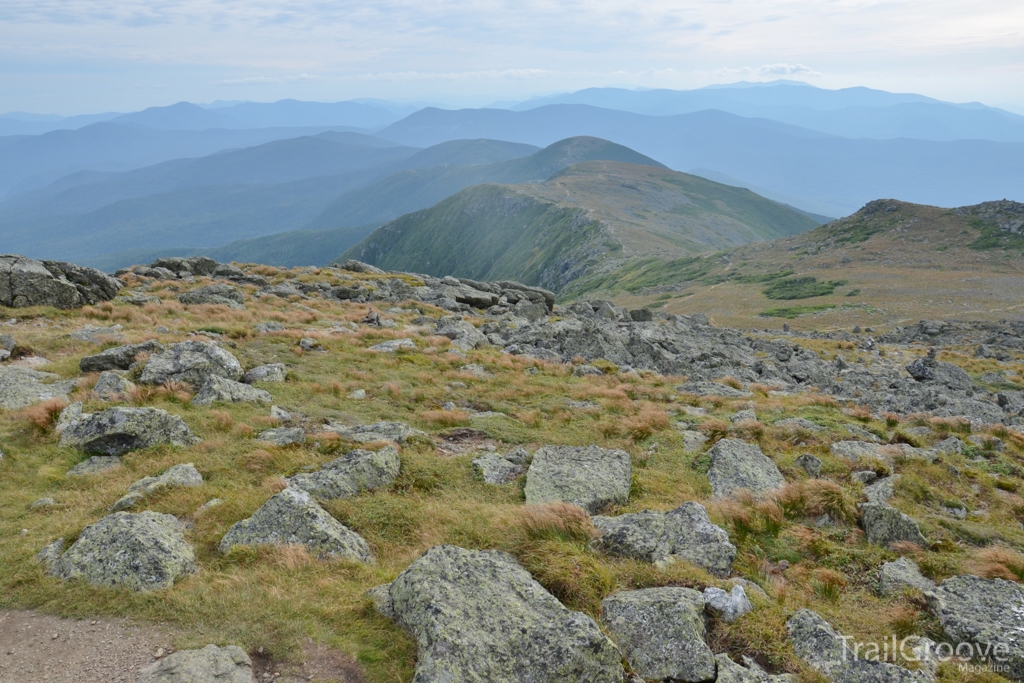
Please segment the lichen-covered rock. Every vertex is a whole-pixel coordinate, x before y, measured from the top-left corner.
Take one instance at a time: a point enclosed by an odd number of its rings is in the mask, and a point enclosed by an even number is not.
[[[91,415],[83,412],[83,402],[74,402],[62,409],[54,426],[54,432],[60,434],[68,428],[82,419]]]
[[[325,465],[318,472],[298,474],[288,479],[290,485],[307,492],[316,498],[323,500],[330,500],[350,497],[362,492],[389,486],[400,473],[401,460],[397,450],[389,446],[377,451],[369,451],[356,449]]]
[[[717,674],[716,683],[795,683],[796,677],[791,674],[770,675],[751,662],[752,666],[748,667],[735,662],[725,653],[714,656],[717,666]]]
[[[211,375],[207,378],[191,401],[193,405],[209,406],[216,402],[235,403],[254,403],[269,404],[273,402],[273,397],[269,392],[243,383],[215,375]]]
[[[192,340],[172,345],[163,352],[152,356],[143,369],[139,381],[143,384],[154,385],[172,381],[184,382],[199,388],[209,376],[217,376],[237,381],[243,377],[242,366],[232,354],[212,343]]]
[[[378,600],[383,610],[417,639],[418,651],[415,683],[464,683],[494,681],[522,683],[622,683],[621,654],[589,616],[568,610],[525,571],[512,556],[496,551],[472,551],[453,546],[436,546],[415,561],[392,582]]]
[[[714,655],[705,641],[704,600],[700,593],[692,589],[679,587],[660,587],[614,593],[602,601],[602,621],[608,632],[636,673],[645,679],[668,679],[695,683],[714,680],[716,668]]]
[[[305,443],[306,439],[305,431],[301,428],[289,428],[284,427],[268,429],[260,433],[256,439],[267,442],[277,446],[285,446]]]
[[[800,609],[787,622],[788,635],[797,655],[833,683],[931,683],[935,676],[926,670],[913,671],[888,663],[859,658],[854,650],[830,624],[816,613],[807,609]]]
[[[703,397],[710,396],[718,396],[726,398],[735,398],[748,397],[752,395],[751,393],[715,382],[703,381],[693,381],[676,387],[677,391],[692,394]]]
[[[986,579],[971,575],[962,575],[948,578],[938,586],[925,594],[932,612],[938,619],[947,638],[954,644],[969,643],[974,645],[974,654],[978,656],[988,653],[990,660],[1007,668],[1003,675],[1014,680],[1024,680],[1024,587],[1017,583],[1000,579]]]
[[[948,455],[957,454],[961,454],[964,452],[965,444],[959,437],[951,436],[935,444],[934,448],[938,453]]]
[[[175,652],[140,670],[138,683],[253,683],[252,662],[243,650],[236,646],[218,647],[212,644],[200,649]]]
[[[230,528],[221,541],[219,547],[222,553],[228,553],[235,545],[283,545],[300,544],[306,547],[310,553],[319,558],[333,558],[353,560],[361,562],[372,562],[373,558],[368,544],[360,535],[344,526],[317,504],[309,494],[296,488],[289,487],[272,497],[249,518],[238,522]]]
[[[96,413],[90,414],[73,423],[61,433],[60,446],[76,448],[84,452],[112,456],[160,444],[169,444],[181,447],[192,446],[201,441],[188,427],[181,418],[156,408],[135,408],[115,407]]]
[[[595,516],[592,521],[603,534],[593,542],[595,549],[614,555],[629,557],[652,563],[677,559],[690,562],[720,576],[728,576],[737,550],[730,542],[726,531],[711,523],[703,506],[695,502],[688,502],[669,512],[644,511],[611,517]]]
[[[94,585],[126,588],[137,592],[170,588],[178,577],[197,571],[195,553],[184,537],[184,527],[174,516],[147,511],[138,514],[116,512],[84,528],[77,541],[63,554],[47,561],[47,572],[64,580],[82,580]]]
[[[546,446],[536,451],[527,474],[525,495],[527,504],[537,504],[560,501],[571,503],[592,513],[609,504],[625,504],[628,500],[632,479],[631,457],[625,451],[604,449],[593,445],[588,447]]]
[[[403,349],[410,350],[414,350],[417,348],[415,342],[409,338],[403,338],[384,341],[372,346],[368,347],[369,351],[388,353],[393,353]]]
[[[129,509],[148,496],[161,491],[173,488],[184,487],[188,488],[202,486],[205,480],[192,463],[174,465],[157,477],[146,477],[131,484],[127,494],[114,503],[111,510],[116,511]]]
[[[129,394],[130,391],[135,388],[134,384],[118,373],[113,371],[103,371],[93,389],[93,390],[99,398],[105,401],[113,401],[121,399]]]
[[[865,487],[864,491],[869,503],[886,504],[895,494],[895,482],[899,477],[899,475],[894,475],[876,480],[869,485]]]
[[[364,425],[350,426],[337,423],[331,423],[325,428],[338,434],[341,438],[360,443],[367,443],[379,441],[389,441],[403,445],[409,438],[423,433],[410,427],[404,423],[379,421],[370,425]]]
[[[833,442],[830,448],[832,453],[850,460],[857,461],[863,458],[874,458],[885,459],[879,444],[856,440]]]
[[[111,300],[123,286],[120,281],[97,270],[68,263],[55,261],[41,261],[17,255],[0,255],[0,305],[15,308],[35,306],[50,306],[61,309],[70,309]]]
[[[708,452],[711,457],[711,466],[708,472],[708,478],[715,496],[720,497],[728,496],[741,490],[747,490],[755,494],[767,493],[779,488],[785,484],[785,480],[773,461],[763,454],[759,446],[736,439],[727,438],[719,441]]]
[[[287,374],[287,367],[282,363],[274,363],[256,367],[251,369],[244,374],[243,381],[247,384],[252,384],[258,382],[284,382]]]
[[[869,542],[885,546],[895,542],[911,542],[923,547],[928,547],[928,543],[921,533],[917,522],[897,509],[885,503],[869,503],[861,504],[861,525],[864,530]]]
[[[824,428],[804,418],[796,417],[784,419],[774,423],[774,426],[792,431],[803,431],[813,433],[823,432]]]
[[[519,447],[505,454],[493,453],[486,453],[473,460],[472,464],[480,473],[486,483],[495,484],[503,484],[517,479],[525,470],[531,456],[525,449]]]
[[[705,587],[703,594],[706,609],[724,622],[731,623],[753,610],[752,606],[742,585],[736,584],[729,593],[717,587]]]
[[[682,432],[684,450],[688,452],[696,452],[701,450],[708,440],[708,437],[700,431],[692,430],[683,430]]]
[[[119,346],[107,349],[98,354],[86,356],[80,361],[80,370],[84,373],[100,372],[118,370],[129,370],[141,354],[154,354],[161,353],[165,350],[162,344],[155,340],[150,340],[142,343]]]
[[[936,360],[932,350],[928,356],[916,359],[906,365],[906,369],[911,376],[919,382],[939,385],[945,388],[955,390],[967,390],[974,386],[970,376],[965,370],[954,364]]]
[[[820,476],[822,467],[822,461],[814,455],[805,453],[798,457],[796,461],[796,464],[804,469],[809,476],[816,478]]]
[[[120,456],[92,456],[84,461],[79,463],[69,470],[67,476],[83,476],[101,473],[110,469],[121,466],[122,460]]]
[[[894,561],[883,564],[879,569],[878,588],[880,594],[887,595],[899,592],[907,588],[912,588],[924,592],[935,590],[935,583],[922,575],[917,564],[908,558],[902,557]]]
[[[184,293],[177,297],[180,302],[187,305],[212,304],[225,305],[233,309],[244,309],[244,294],[236,287],[222,283],[204,286]]]
[[[0,408],[8,410],[19,410],[54,398],[64,400],[68,400],[68,395],[75,387],[76,381],[60,381],[58,375],[20,367],[0,367]]]

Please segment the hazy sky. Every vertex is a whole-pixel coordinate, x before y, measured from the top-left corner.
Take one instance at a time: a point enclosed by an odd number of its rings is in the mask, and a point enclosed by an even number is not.
[[[1024,112],[1024,1],[1020,0],[631,0],[552,1],[543,0],[0,0],[0,111],[21,110],[64,114],[136,109],[182,101],[307,99],[325,101],[365,97],[475,104],[604,85],[691,88],[714,83],[789,77],[831,88],[859,85],[922,94],[954,101],[979,101]]]

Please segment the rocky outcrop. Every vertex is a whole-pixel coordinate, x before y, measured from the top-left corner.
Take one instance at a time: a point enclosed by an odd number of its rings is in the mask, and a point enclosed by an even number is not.
[[[146,497],[155,493],[173,488],[184,487],[188,488],[202,486],[205,480],[192,463],[187,463],[173,466],[157,477],[146,477],[131,484],[126,495],[122,497],[111,507],[111,511],[120,511],[132,508]]]
[[[679,560],[688,561],[716,575],[728,576],[737,550],[729,541],[728,532],[711,523],[703,506],[695,502],[688,502],[669,512],[644,511],[611,517],[595,516],[592,522],[603,534],[593,542],[595,549],[609,554],[633,558],[652,563]]]
[[[715,680],[716,667],[714,655],[705,641],[704,600],[700,593],[692,589],[679,587],[661,587],[614,593],[602,601],[602,623],[635,672],[644,679],[683,681],[694,683]]]
[[[50,306],[61,309],[70,309],[113,299],[124,283],[97,270],[68,263],[55,261],[39,261],[18,255],[0,255],[0,305],[13,308],[21,308],[33,306]]]
[[[469,683],[475,681],[534,681],[538,683],[621,683],[624,677],[620,653],[589,616],[568,610],[525,571],[512,556],[496,551],[472,551],[453,546],[436,546],[417,559],[389,585],[377,591],[377,607],[415,637],[419,650],[414,681],[425,683]]]
[[[7,410],[17,410],[52,399],[68,400],[68,394],[75,388],[76,381],[61,381],[58,375],[20,367],[0,367],[0,408]]]
[[[110,456],[117,456],[135,450],[162,444],[167,444],[183,447],[192,446],[201,441],[188,427],[181,418],[156,408],[134,408],[114,407],[97,413],[85,414],[62,431],[60,446],[76,448],[84,452]]]
[[[606,505],[615,504],[625,504],[628,500],[632,479],[631,457],[625,451],[604,449],[596,446],[581,447],[559,446],[545,446],[535,452],[526,478],[525,497],[528,505],[562,501],[576,505],[593,514]]]
[[[974,645],[973,654],[979,658],[1007,667],[1003,675],[1017,681],[1024,680],[1024,587],[1017,583],[1000,579],[985,579],[969,574],[946,579],[938,587],[926,593],[930,608],[938,619],[947,638],[954,644],[966,643]]]
[[[184,382],[200,388],[211,375],[237,381],[243,377],[242,366],[232,354],[212,343],[197,341],[186,341],[171,346],[161,353],[153,355],[144,367],[139,380],[142,384],[155,385],[171,381]]]
[[[869,542],[885,546],[897,542],[910,542],[926,548],[929,544],[921,533],[917,522],[897,509],[885,503],[869,503],[861,504],[861,525],[864,530]]]
[[[368,443],[380,441],[388,441],[399,444],[403,444],[411,437],[424,434],[403,423],[380,421],[369,425],[360,425],[352,426],[335,423],[328,424],[325,429],[334,432],[344,439],[358,443]]]
[[[125,345],[107,349],[98,354],[86,356],[80,361],[80,370],[84,373],[100,372],[118,370],[129,370],[136,362],[139,356],[143,354],[159,354],[165,350],[162,344],[155,340],[151,340],[137,344]]]
[[[245,297],[241,290],[233,286],[221,283],[201,287],[178,295],[179,302],[188,305],[214,304],[225,305],[233,309],[244,309]]]
[[[879,569],[878,584],[878,592],[883,595],[889,595],[910,588],[923,592],[935,590],[935,583],[922,575],[917,564],[908,558],[902,557],[894,561],[883,564]]]
[[[184,527],[174,516],[147,511],[136,514],[116,512],[85,528],[75,543],[63,554],[59,553],[60,540],[43,551],[42,558],[49,573],[64,580],[82,580],[94,585],[129,589],[135,591],[146,591],[170,588],[178,577],[197,571],[195,553],[184,537]]]
[[[252,661],[241,648],[234,646],[218,647],[212,644],[197,650],[184,650],[175,652],[140,670],[138,683],[253,683]]]
[[[520,447],[503,454],[495,453],[487,453],[473,460],[472,463],[487,484],[504,484],[515,480],[524,472],[532,456],[524,449]]]
[[[272,497],[249,518],[238,522],[229,529],[219,544],[220,551],[226,554],[236,545],[288,545],[297,544],[305,546],[311,554],[321,559],[332,558],[352,560],[362,562],[372,562],[373,558],[368,544],[362,537],[333,518],[305,491],[290,487]]]
[[[254,403],[269,404],[273,402],[273,398],[269,392],[243,383],[215,375],[210,375],[206,379],[197,393],[191,401],[194,405],[209,406],[216,402],[235,403]]]
[[[288,479],[290,485],[307,492],[316,498],[323,500],[330,500],[350,497],[362,492],[390,486],[400,472],[401,462],[398,452],[395,448],[389,446],[377,451],[354,450],[327,464],[316,472],[298,474]]]
[[[708,478],[715,496],[722,497],[744,490],[757,494],[763,494],[779,488],[785,484],[785,479],[773,461],[764,455],[759,446],[735,439],[728,438],[719,440],[708,452],[711,457],[711,466],[708,472]]]

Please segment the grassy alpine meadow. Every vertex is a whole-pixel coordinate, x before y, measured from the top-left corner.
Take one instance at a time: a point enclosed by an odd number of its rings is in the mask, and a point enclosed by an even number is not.
[[[525,506],[523,480],[499,486],[485,483],[470,462],[486,449],[590,444],[627,450],[633,461],[633,484],[629,502],[604,514],[671,509],[686,501],[700,501],[739,549],[733,573],[762,587],[764,596],[748,591],[756,610],[733,624],[711,622],[708,638],[715,652],[749,655],[774,672],[794,672],[805,682],[824,680],[797,660],[786,638],[785,622],[797,608],[812,607],[842,632],[865,642],[918,633],[942,641],[942,632],[919,592],[881,598],[873,589],[879,565],[907,554],[935,581],[964,572],[1019,581],[1024,577],[1023,435],[1002,427],[980,430],[1002,440],[1003,450],[974,447],[931,464],[898,458],[873,464],[879,472],[900,474],[893,504],[918,521],[933,547],[885,549],[868,543],[855,521],[864,490],[850,479],[853,463],[830,452],[831,441],[850,437],[847,425],[867,430],[888,442],[927,446],[952,434],[971,434],[969,424],[923,417],[876,416],[818,393],[782,394],[754,384],[750,398],[696,397],[676,390],[685,378],[620,372],[605,362],[602,375],[576,377],[569,365],[549,364],[484,348],[458,354],[419,317],[448,314],[415,301],[380,312],[395,328],[356,326],[373,306],[314,299],[248,296],[244,311],[215,305],[183,306],[175,296],[208,281],[145,284],[161,303],[108,303],[79,310],[4,309],[2,331],[17,339],[14,364],[45,357],[40,369],[81,381],[71,398],[91,413],[111,406],[91,392],[97,378],[79,373],[80,358],[115,345],[158,338],[164,345],[190,339],[216,339],[247,368],[276,361],[288,365],[286,382],[259,385],[308,432],[306,444],[277,448],[255,438],[277,423],[263,404],[191,405],[195,387],[179,384],[138,388],[113,405],[154,406],[180,416],[203,441],[191,448],[155,447],[125,454],[122,467],[83,477],[65,476],[85,455],[59,445],[55,428],[62,401],[0,414],[0,605],[76,617],[115,615],[173,627],[179,648],[234,644],[287,662],[308,638],[355,658],[375,683],[411,680],[417,647],[403,630],[375,612],[364,592],[395,577],[427,549],[438,544],[508,551],[563,604],[598,618],[601,600],[617,590],[658,586],[729,587],[729,583],[683,562],[662,567],[600,555],[588,547],[597,532],[584,511],[565,504]],[[323,429],[325,421],[366,425],[381,420],[404,422],[423,433],[401,446],[402,472],[391,487],[324,504],[326,511],[370,542],[375,564],[314,560],[300,546],[245,548],[221,555],[217,543],[232,524],[249,516],[285,484],[283,477],[318,468],[357,446]],[[185,521],[201,570],[167,590],[138,594],[47,577],[35,554],[61,536],[70,544],[86,526],[104,517],[133,481],[190,461],[204,475],[205,485],[152,494],[134,509],[170,513]],[[712,500],[705,449],[724,436],[755,442],[779,467],[789,483],[771,497]],[[995,363],[954,347],[939,356],[981,377]],[[274,282],[291,276],[311,281],[334,280],[336,270],[259,271]],[[827,358],[861,353],[844,342],[817,339],[804,345]],[[1003,681],[993,674],[967,674],[944,664],[940,681]],[[417,348],[382,354],[366,350],[382,340],[411,337]],[[806,452],[823,460],[822,478],[811,480],[795,460]],[[700,431],[710,439],[698,452],[683,448],[683,428]],[[67,336],[83,327],[115,327],[96,343]],[[788,417],[804,417],[823,429],[815,432],[774,425]],[[753,407],[758,419],[731,422],[733,413]],[[279,321],[285,329],[260,335],[256,324]],[[302,351],[299,338],[316,338],[323,351]],[[33,501],[49,497],[58,504],[30,510]],[[967,509],[967,519],[951,518],[946,508]],[[486,375],[462,369],[469,363],[484,367]],[[1024,362],[1002,363],[1020,375]],[[348,398],[361,388],[366,398]]]

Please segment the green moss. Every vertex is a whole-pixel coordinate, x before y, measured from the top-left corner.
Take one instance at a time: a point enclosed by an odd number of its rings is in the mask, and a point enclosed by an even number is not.
[[[774,281],[763,290],[764,295],[770,299],[783,300],[789,300],[810,298],[832,294],[837,287],[845,285],[846,281],[840,280],[821,282],[811,276],[779,279]]]

